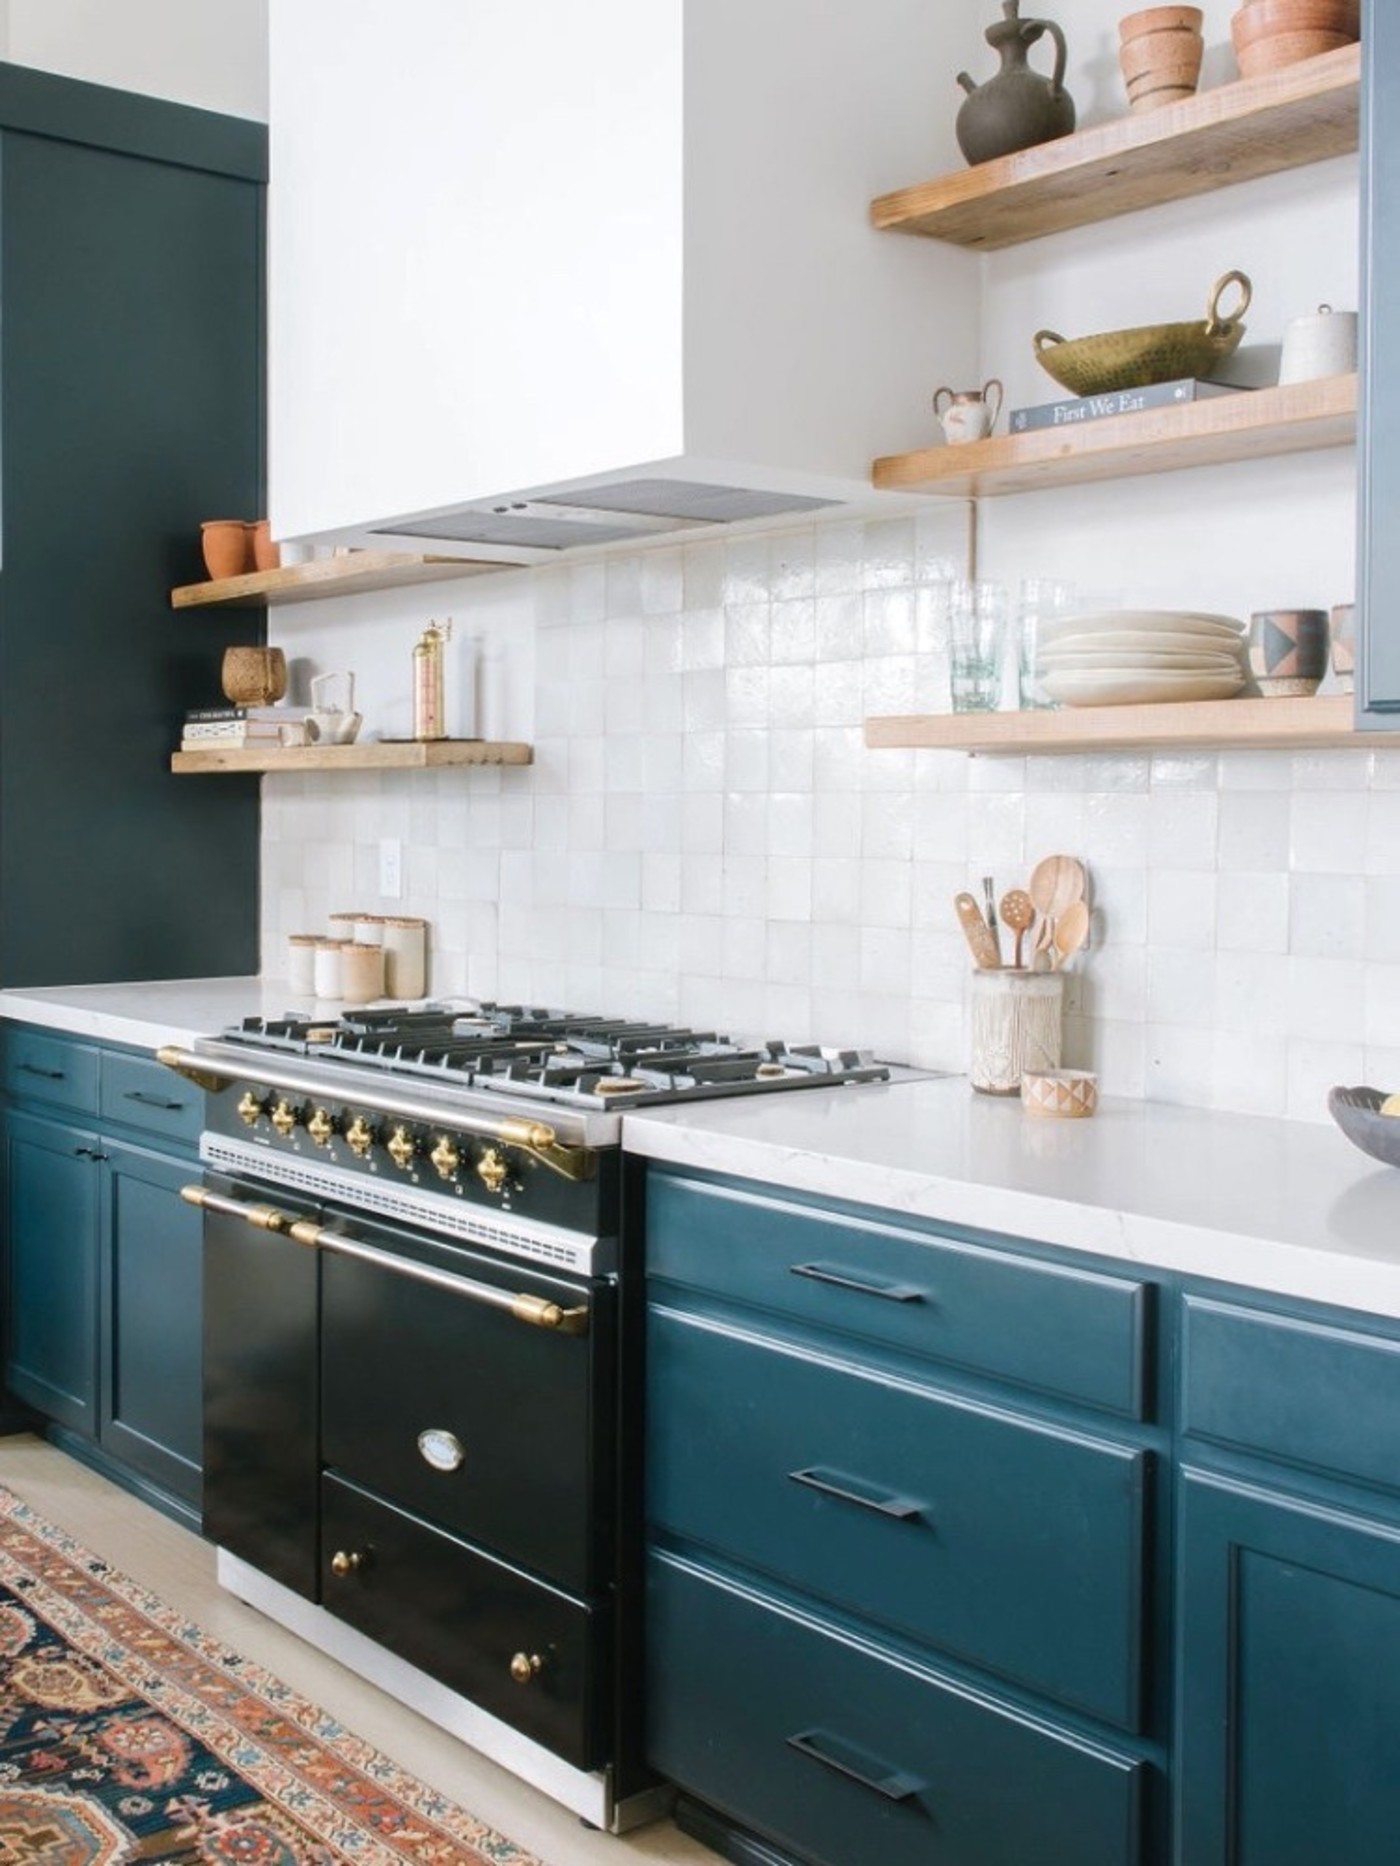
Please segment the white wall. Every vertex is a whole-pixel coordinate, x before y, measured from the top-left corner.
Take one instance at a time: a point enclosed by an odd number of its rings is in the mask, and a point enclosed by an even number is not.
[[[0,16],[0,54],[18,64],[220,112],[265,121],[267,117],[267,0],[7,0]]]

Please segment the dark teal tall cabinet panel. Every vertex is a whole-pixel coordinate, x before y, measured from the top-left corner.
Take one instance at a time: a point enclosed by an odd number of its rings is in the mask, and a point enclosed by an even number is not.
[[[1400,709],[1400,445],[1400,327],[1395,310],[1400,301],[1400,11],[1391,0],[1365,0],[1362,130],[1363,258],[1359,512],[1360,517],[1358,711],[1358,722],[1393,729]]]
[[[220,654],[229,641],[258,639],[260,615],[193,623],[170,610],[169,588],[200,576],[199,522],[206,517],[256,516],[263,504],[263,252],[265,132],[261,126],[0,65],[0,984],[13,985],[226,974],[256,970],[258,831],[256,778],[201,784],[168,772],[183,710],[218,700]]]
[[[98,1256],[96,1245],[99,1200],[97,1135],[58,1121],[12,1110],[6,1120],[8,1279],[6,1385],[15,1396],[71,1430],[95,1435],[97,1420]]]

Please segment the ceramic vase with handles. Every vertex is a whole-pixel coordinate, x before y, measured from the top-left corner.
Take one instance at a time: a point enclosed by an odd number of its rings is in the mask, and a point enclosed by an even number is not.
[[[955,391],[948,387],[940,387],[933,397],[933,409],[941,424],[945,440],[949,444],[960,444],[982,440],[991,433],[1002,406],[1003,387],[999,379],[991,378],[979,389]]]

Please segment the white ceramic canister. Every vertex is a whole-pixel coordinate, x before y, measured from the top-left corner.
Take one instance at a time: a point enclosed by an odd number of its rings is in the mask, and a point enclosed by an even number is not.
[[[1279,383],[1286,384],[1356,372],[1358,357],[1358,316],[1356,312],[1336,311],[1324,303],[1317,311],[1291,320],[1285,330],[1280,360]]]
[[[315,951],[319,941],[319,936],[307,934],[294,934],[289,936],[287,943],[287,979],[292,990],[297,993],[315,993]]]
[[[336,941],[349,941],[354,939],[357,925],[361,917],[357,912],[343,911],[329,914],[327,918],[327,938]]]
[[[356,915],[353,937],[355,944],[377,947],[383,946],[383,916],[368,914]]]
[[[1039,973],[1008,968],[976,970],[971,974],[972,995],[969,1076],[973,1088],[984,1093],[1009,1096],[1020,1094],[1022,1075],[1058,1070],[1061,1058],[1064,977],[1059,972]]]
[[[380,946],[357,941],[341,946],[341,997],[346,1004],[361,1005],[383,997],[385,980],[385,954]]]
[[[343,992],[342,957],[345,947],[354,943],[324,938],[316,943],[314,963],[314,988],[317,999],[340,1000]]]
[[[390,998],[404,1000],[419,999],[426,993],[426,920],[409,917],[385,917],[382,924],[382,941],[385,964],[384,990]]]

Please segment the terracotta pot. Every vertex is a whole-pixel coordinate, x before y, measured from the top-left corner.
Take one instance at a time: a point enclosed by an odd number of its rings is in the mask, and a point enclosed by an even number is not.
[[[1342,48],[1355,42],[1351,36],[1338,33],[1313,32],[1279,33],[1237,50],[1237,61],[1242,76],[1247,78],[1260,76]]]
[[[1249,78],[1352,44],[1359,38],[1359,0],[1249,0],[1231,18],[1232,39],[1241,73]]]
[[[1189,6],[1162,6],[1130,15],[1119,22],[1121,67],[1131,108],[1137,112],[1194,95],[1199,78],[1204,49],[1201,9]]]
[[[252,567],[248,536],[243,521],[218,520],[204,522],[201,527],[203,557],[209,576],[217,580],[241,575]]]
[[[268,571],[281,568],[281,547],[270,539],[270,520],[262,519],[249,526],[254,567],[259,571]]]
[[[224,693],[231,704],[265,706],[281,700],[287,691],[287,669],[284,651],[278,647],[234,646],[226,649],[222,660],[221,681]]]

